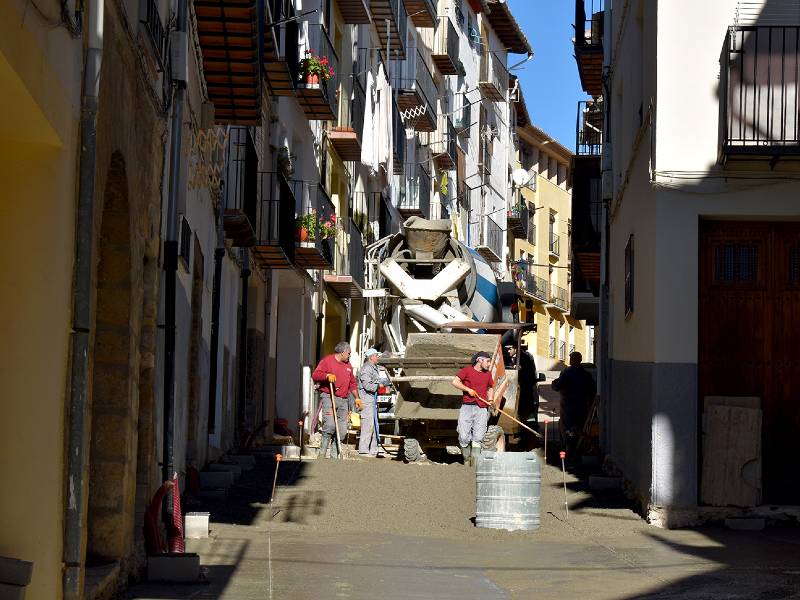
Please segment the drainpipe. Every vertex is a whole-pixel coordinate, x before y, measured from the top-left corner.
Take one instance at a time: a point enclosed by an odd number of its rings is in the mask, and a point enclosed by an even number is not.
[[[241,253],[241,293],[242,297],[239,339],[238,391],[237,424],[236,432],[239,437],[240,446],[244,441],[243,430],[245,425],[246,407],[247,361],[248,303],[248,286],[250,274],[249,255],[248,249],[244,248]]]
[[[174,469],[175,373],[175,328],[177,268],[178,252],[177,229],[177,203],[181,178],[183,109],[185,97],[186,83],[184,74],[175,74],[173,81],[175,88],[172,107],[170,138],[169,173],[166,221],[166,238],[164,243],[165,301],[165,316],[164,321],[165,343],[163,431],[162,481],[171,479]],[[187,0],[178,0],[176,30],[172,36],[188,55],[186,46],[187,18]],[[172,491],[165,498],[163,514],[164,523],[172,523]]]
[[[73,270],[72,325],[70,339],[70,371],[69,414],[67,424],[65,498],[62,591],[65,600],[80,600],[83,590],[82,575],[82,539],[86,524],[83,517],[87,499],[88,487],[87,482],[89,446],[89,353],[94,317],[91,306],[93,271],[93,235],[96,158],[96,128],[103,46],[103,0],[88,0],[87,52],[85,56],[81,119],[79,165],[78,177],[79,181],[75,239],[75,261]]]
[[[219,341],[219,323],[221,288],[222,262],[226,252],[224,243],[223,208],[221,199],[217,212],[217,246],[214,253],[214,272],[212,298],[211,330],[210,339],[210,355],[208,425],[208,434],[216,432],[216,411]]]

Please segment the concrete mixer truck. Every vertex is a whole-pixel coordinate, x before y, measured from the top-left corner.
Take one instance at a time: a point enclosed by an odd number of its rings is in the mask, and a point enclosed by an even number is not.
[[[372,343],[386,353],[381,363],[387,368],[386,392],[378,397],[379,417],[382,422],[394,422],[394,433],[403,439],[402,448],[405,461],[416,461],[432,449],[458,448],[456,425],[462,394],[451,385],[452,377],[480,350],[493,355],[493,367],[505,383],[501,409],[523,422],[537,410],[536,377],[533,361],[520,360],[522,334],[536,326],[514,323],[515,287],[513,283],[500,282],[488,262],[477,252],[451,237],[451,221],[411,217],[403,224],[401,232],[378,241],[367,249],[365,296],[369,299],[368,309],[376,326]],[[520,432],[519,424],[499,413],[491,421],[483,447],[490,449],[507,438],[515,438]]]

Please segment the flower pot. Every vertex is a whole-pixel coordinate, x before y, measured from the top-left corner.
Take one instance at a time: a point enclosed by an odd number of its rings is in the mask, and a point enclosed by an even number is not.
[[[306,82],[307,84],[311,84],[318,85],[319,83],[319,75],[315,73],[311,73],[306,75]]]
[[[301,243],[308,241],[309,233],[307,229],[303,227],[296,230],[296,240]]]

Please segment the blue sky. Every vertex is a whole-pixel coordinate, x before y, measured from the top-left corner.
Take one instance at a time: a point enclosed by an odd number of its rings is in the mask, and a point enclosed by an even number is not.
[[[578,101],[587,97],[581,88],[573,52],[572,39],[574,35],[574,2],[570,0],[508,0],[511,11],[525,33],[534,50],[534,58],[521,69],[512,72],[520,78],[528,111],[534,123],[568,148],[574,152],[575,138],[575,121]],[[509,67],[518,61],[519,57],[512,54],[509,58]]]

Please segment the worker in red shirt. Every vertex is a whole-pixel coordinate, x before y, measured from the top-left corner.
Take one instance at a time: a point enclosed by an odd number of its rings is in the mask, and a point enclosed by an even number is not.
[[[490,372],[491,362],[491,355],[482,351],[475,354],[472,358],[472,366],[467,366],[461,369],[452,381],[452,385],[463,392],[462,403],[459,413],[457,429],[459,441],[464,459],[464,464],[472,466],[480,453],[481,442],[486,434],[489,416],[489,406],[493,403],[494,383]]]
[[[350,345],[346,342],[339,342],[334,348],[334,354],[324,357],[320,362],[312,374],[312,380],[318,385],[321,396],[322,412],[322,437],[318,457],[325,458],[332,439],[336,438],[336,424],[330,392],[330,385],[333,384],[335,397],[336,411],[336,417],[340,438],[336,440],[331,450],[331,458],[337,458],[341,450],[338,446],[347,432],[349,409],[348,399],[350,394],[354,395],[356,408],[360,410],[362,406],[357,389],[357,381],[353,373],[353,369],[349,362],[351,351]]]

